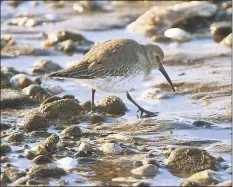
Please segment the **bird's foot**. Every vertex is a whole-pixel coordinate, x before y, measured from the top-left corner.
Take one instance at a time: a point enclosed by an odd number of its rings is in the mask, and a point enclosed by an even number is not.
[[[157,116],[159,112],[151,112],[146,110],[142,108],[139,108],[137,112],[141,111],[139,112],[141,112],[140,117],[140,118],[144,118],[153,117]],[[146,115],[143,115],[144,112]]]

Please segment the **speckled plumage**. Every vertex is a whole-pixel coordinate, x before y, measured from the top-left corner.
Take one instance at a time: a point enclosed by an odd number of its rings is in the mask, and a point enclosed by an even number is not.
[[[79,61],[72,66],[62,71],[49,75],[53,77],[69,79],[74,79],[79,82],[83,83],[89,86],[94,89],[101,90],[108,92],[125,92],[130,90],[137,84],[144,80],[150,73],[153,67],[158,67],[158,63],[153,63],[158,61],[158,57],[162,60],[164,55],[162,51],[158,46],[149,44],[142,45],[135,41],[130,39],[121,39],[117,40],[112,40],[106,41],[95,46]]]

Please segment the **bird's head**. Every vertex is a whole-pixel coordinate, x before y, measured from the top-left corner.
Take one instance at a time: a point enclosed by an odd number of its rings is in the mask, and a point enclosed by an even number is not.
[[[162,64],[163,59],[164,57],[164,53],[162,49],[158,46],[153,44],[146,44],[142,46],[145,50],[146,55],[148,60],[151,64],[153,69],[157,69],[161,71],[161,72],[165,77],[171,86],[174,92],[175,92],[175,89],[170,78],[167,73]]]

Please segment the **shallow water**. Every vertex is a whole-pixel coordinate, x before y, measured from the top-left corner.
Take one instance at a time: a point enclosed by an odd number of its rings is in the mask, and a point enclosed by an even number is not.
[[[197,100],[191,99],[189,95],[185,94],[174,94],[173,97],[166,99],[155,99],[145,98],[143,94],[152,86],[166,81],[162,74],[158,70],[153,70],[150,80],[146,81],[141,85],[131,92],[132,97],[146,109],[159,112],[159,116],[154,118],[170,120],[177,122],[186,122],[191,125],[193,119],[183,118],[180,114],[201,114],[205,109],[202,103]],[[173,138],[177,140],[214,140],[228,144],[231,144],[231,123],[218,123],[213,127],[209,128],[173,129]],[[226,53],[230,50],[216,43],[210,39],[196,39],[186,43],[180,44],[173,42],[166,44],[156,43],[165,51],[165,55],[168,54],[182,53],[197,54]],[[27,72],[33,67],[33,63],[42,58],[51,60],[65,68],[81,58],[83,54],[75,54],[71,57],[65,55],[37,57],[31,56],[23,56],[15,58],[7,58],[1,59],[1,66],[6,67],[11,66],[20,71]],[[91,89],[83,85],[81,85],[69,80],[60,81],[56,80],[43,80],[43,86],[47,87],[56,86],[61,87],[64,91],[58,95],[61,96],[68,94],[74,95],[81,103],[91,99]],[[81,31],[84,36],[90,40],[97,42],[113,39],[124,38],[129,38],[134,39],[140,42],[151,42],[150,39],[138,34],[130,33],[125,29],[111,29],[113,30],[99,32]],[[210,71],[210,69],[206,70],[200,69],[200,71],[189,69],[185,66],[164,66],[170,78],[175,82],[183,79],[179,74],[186,71],[190,73],[189,80],[200,77],[204,79],[213,81],[211,75],[204,75],[202,71]],[[141,181],[148,182],[154,186],[158,185],[161,186],[178,185],[185,180],[172,175],[166,168],[160,168],[159,174],[152,179],[141,179]],[[25,158],[16,158],[20,153],[15,150],[22,149],[17,146],[12,146],[13,152],[9,154],[11,164],[23,170],[28,168],[34,165],[31,161]],[[127,100],[126,96],[123,92],[122,94],[114,94],[122,99],[126,104],[129,110],[125,115],[115,120],[117,121],[133,122],[137,119],[137,108]],[[30,34],[21,34],[20,32],[16,34],[12,34],[18,44],[29,44],[33,46],[41,47],[42,39],[34,37]],[[25,4],[17,8],[17,12],[13,12],[8,6],[1,6],[3,16],[13,14],[17,14],[26,10],[29,6]],[[89,186],[98,184],[102,180],[98,176],[94,177],[87,177],[89,182],[78,183],[79,186]],[[222,156],[227,164],[231,166],[231,155],[227,153],[222,153],[210,152],[214,156]],[[96,91],[96,101],[100,100],[111,93]],[[140,135],[138,136],[156,142],[159,138],[155,135]],[[226,181],[232,177],[228,172],[221,170],[220,173]],[[43,9],[44,13],[55,13],[50,9],[44,9],[36,6],[34,14]],[[73,174],[61,177],[61,178],[69,181],[80,176]],[[50,127],[47,132],[60,134],[53,127]],[[84,123],[79,126],[91,128],[88,123]],[[122,177],[131,175],[125,171],[121,176]],[[4,122],[13,118],[7,118],[3,115]],[[50,185],[57,185],[57,181],[53,181]],[[77,185],[77,183],[70,182],[69,185]],[[222,64],[229,64],[228,60]],[[103,167],[107,167],[107,165],[103,162]],[[29,146],[35,145],[39,143],[34,143]],[[171,90],[169,93],[173,94]],[[109,125],[112,124],[110,120]],[[111,179],[111,175],[108,177]]]

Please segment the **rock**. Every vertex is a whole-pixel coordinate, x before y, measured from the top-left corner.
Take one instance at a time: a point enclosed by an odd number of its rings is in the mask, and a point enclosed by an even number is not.
[[[5,168],[4,173],[11,181],[15,181],[20,178],[26,176],[26,173],[22,171],[20,171],[14,167],[12,166]]]
[[[170,42],[171,40],[171,39],[163,35],[156,35],[154,36],[150,39],[154,42]]]
[[[8,136],[6,139],[8,142],[20,142],[24,141],[24,134],[19,132],[20,133],[15,133]]]
[[[27,95],[37,99],[40,100],[44,100],[44,99],[49,97],[50,95],[51,97],[50,93],[39,85],[37,84],[32,84],[22,90],[23,93]]]
[[[16,45],[12,46],[5,46],[5,47],[1,49],[1,57],[3,58],[10,57],[27,56],[45,56],[58,55],[58,53],[57,52],[46,49],[34,48],[31,46],[27,46]]]
[[[131,171],[132,174],[137,175],[148,177],[151,176],[156,176],[158,172],[158,170],[157,166],[151,164],[147,164],[145,165],[140,167],[132,170]]]
[[[63,51],[69,53],[75,52],[76,48],[76,47],[75,43],[71,40],[66,40],[60,43],[59,44],[58,50],[59,49],[61,51]]]
[[[40,155],[42,155],[46,157],[51,157],[51,153],[48,152],[46,148],[42,145],[37,145],[39,146],[36,146],[31,149],[26,149],[24,152],[26,156],[29,160],[31,160]]]
[[[30,179],[26,182],[26,186],[30,186],[39,185],[37,186],[42,185],[44,184],[40,181],[34,179]]]
[[[46,119],[40,115],[36,113],[29,113],[25,115],[21,123],[21,125],[26,131],[30,131],[42,129],[47,128],[49,125]]]
[[[12,152],[11,151],[11,147],[3,143],[1,143],[1,149],[0,154],[3,155],[6,153]]]
[[[10,85],[10,78],[14,76],[15,75],[11,72],[4,72],[1,68],[1,85],[2,89],[4,87],[10,87],[11,83]]]
[[[100,7],[101,6],[96,3],[98,2],[92,1],[79,1],[81,2],[77,2],[73,4],[73,9],[78,12],[81,13],[88,13],[96,11],[102,11],[104,10]]]
[[[156,166],[159,167],[159,165],[157,161],[155,159],[151,158],[152,159],[148,159],[144,161],[144,164],[151,164]]]
[[[211,34],[216,42],[218,43],[220,42],[228,35],[232,32],[232,27],[230,23],[226,22],[216,22],[212,24],[211,24],[210,28]]]
[[[12,87],[15,88],[20,88],[22,89],[29,86],[29,85],[34,84],[34,82],[28,78],[25,74],[18,74],[16,75],[12,77],[11,76],[10,82]]]
[[[33,162],[36,164],[43,164],[52,162],[52,160],[51,159],[46,157],[43,155],[39,155],[35,157],[32,161]]]
[[[81,150],[79,151],[75,154],[76,159],[78,157],[88,157],[92,155],[88,155],[85,151]]]
[[[90,113],[89,120],[92,122],[90,123],[96,124],[94,123],[99,123],[104,121],[104,117],[101,115],[96,113],[92,113],[91,115]]]
[[[85,152],[89,151],[89,152],[93,151],[92,145],[86,142],[81,142],[78,148],[78,151],[85,151]]]
[[[54,45],[61,42],[68,40],[73,40],[71,41],[76,42],[81,45],[82,44],[89,43],[93,43],[89,41],[84,37],[80,34],[72,32],[65,30],[61,30],[59,31],[50,31],[47,33],[47,37],[50,42],[51,40],[52,45]]]
[[[41,177],[45,178],[52,177],[59,177],[65,175],[66,175],[66,174],[65,170],[56,166],[52,165],[44,164],[40,164],[42,165],[36,165],[30,168],[28,174],[32,177],[40,178]]]
[[[55,134],[53,134],[51,135],[47,138],[46,139],[43,143],[43,144],[48,152],[50,152],[54,153],[56,149],[56,145],[59,141],[60,139],[58,138],[60,137]]]
[[[3,130],[9,129],[11,126],[9,124],[3,123],[0,122],[0,129]]]
[[[171,39],[172,40],[179,42],[186,42],[190,40],[191,40],[192,37],[191,34],[179,28],[169,28],[171,29],[167,29],[164,33],[164,34],[166,37]]]
[[[55,102],[45,104],[40,106],[39,111],[48,119],[64,120],[70,118],[70,117],[79,115],[82,110],[83,110],[81,106],[78,103],[71,99],[60,99],[62,100],[54,101]]]
[[[224,187],[222,186],[228,187],[232,187],[232,182],[233,181],[230,180],[226,181],[219,183],[216,185],[214,186],[221,186]]]
[[[62,68],[61,66],[50,60],[45,59],[41,59],[37,61],[32,65],[37,68],[44,69],[46,74],[47,73],[48,73],[61,70]]]
[[[212,126],[213,126],[213,124],[206,121],[194,121],[193,124],[194,126],[199,127],[203,127],[208,128]]]
[[[219,173],[216,172],[212,170],[207,169],[209,170],[206,170],[196,173],[190,177],[189,176],[188,180],[196,182],[199,182],[201,186],[206,185],[211,185],[222,181],[222,179]]]
[[[78,163],[81,164],[95,164],[100,162],[98,159],[85,157],[81,157],[77,158]]]
[[[171,153],[166,161],[166,165],[173,171],[176,172],[185,173],[189,172],[192,173],[197,172],[208,169],[216,170],[217,168],[217,163],[214,157],[213,157],[208,153],[204,150],[199,149],[190,147],[180,147],[171,152]]]
[[[47,104],[47,103],[51,103],[55,101],[57,101],[61,99],[61,97],[56,96],[52,96],[48,98],[41,103],[41,106]]]
[[[75,99],[75,96],[70,94],[67,94],[63,96],[62,99]]]
[[[5,184],[12,182],[10,180],[5,173],[1,173],[1,177],[0,182],[1,180],[1,185],[5,185],[3,184],[7,185]]]
[[[138,183],[134,183],[133,186],[134,187],[150,187],[152,186],[148,183],[144,182],[136,182]]]
[[[6,46],[10,46],[15,45],[15,41],[12,36],[5,36],[1,38],[1,49]]]
[[[216,14],[217,9],[217,5],[213,4],[209,2],[204,2],[192,1],[190,2],[185,2],[173,5],[174,6],[169,6],[163,7],[159,6],[155,6],[142,15],[135,21],[129,25],[128,26],[128,30],[132,31],[133,32],[138,32],[150,37],[151,37],[158,34],[163,34],[165,30],[166,30],[174,26],[174,25],[182,20],[186,20],[195,17],[205,17],[203,18],[214,16],[212,15]]]
[[[186,181],[182,183],[181,182],[180,186],[189,187],[200,187],[200,184],[197,182],[190,181]]]
[[[81,129],[77,126],[75,125],[71,125],[73,126],[70,126],[65,129],[61,132],[62,134],[68,137],[72,137],[77,138],[81,137],[82,133]]]
[[[100,101],[96,104],[96,108],[101,111],[111,114],[120,115],[124,115],[127,110],[127,107],[126,106],[121,99],[115,96],[109,96],[105,97],[102,101]]]
[[[1,89],[1,96],[0,101],[1,99],[1,109],[10,108],[18,108],[27,105],[31,105],[35,103],[33,100],[32,100],[26,95],[19,90],[7,89]]]
[[[91,101],[87,101],[85,102],[81,105],[84,110],[89,112],[90,110],[91,112]]]
[[[105,143],[102,147],[103,152],[106,154],[120,154],[124,151],[123,150],[120,146],[115,143]]]
[[[227,47],[231,48],[232,46],[232,33],[230,34],[223,39],[220,43],[221,44],[226,46]]]
[[[56,161],[56,162],[58,165],[58,166],[67,170],[77,168],[78,164],[79,164],[77,160],[69,157],[65,157],[61,159]]]
[[[29,180],[29,176],[24,176],[26,177],[22,177],[16,180],[12,185],[14,186],[25,185],[28,180]]]

